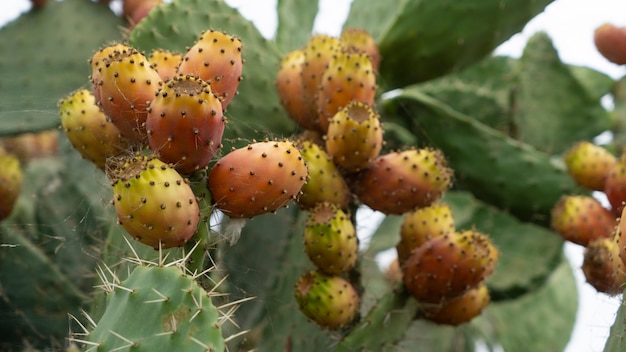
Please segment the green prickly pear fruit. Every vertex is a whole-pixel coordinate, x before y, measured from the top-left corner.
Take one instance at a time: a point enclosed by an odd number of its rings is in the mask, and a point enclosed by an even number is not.
[[[404,283],[407,289],[418,301],[426,303],[439,303],[447,299],[460,296],[468,290],[477,286],[487,278],[493,271],[498,260],[499,252],[493,245],[489,237],[474,230],[467,230],[433,238],[413,251],[408,259],[402,267]]]
[[[300,153],[293,143],[286,141],[266,141],[253,143],[244,148],[234,149],[219,160],[211,169],[208,179],[208,186],[216,207],[231,218],[250,218],[264,213],[271,212],[288,205],[290,201],[297,199],[302,187],[306,182],[308,173],[306,164]]]
[[[211,85],[211,90],[221,99],[224,111],[236,94],[239,83],[242,78],[243,63],[242,56],[242,43],[238,38],[222,32],[211,30],[204,32],[196,42],[184,55],[181,63],[178,69],[178,74],[189,75],[193,75],[207,82]]]
[[[134,350],[139,351],[183,351],[188,352],[225,351],[225,343],[220,325],[221,314],[213,304],[210,295],[197,282],[194,277],[185,273],[177,266],[136,266],[126,279],[120,282],[116,278],[102,285],[107,291],[106,309],[93,330],[80,340],[90,341],[90,346],[93,350],[104,351]]]
[[[144,55],[131,48],[124,51],[116,51],[110,56],[102,60],[106,63],[98,68],[100,81],[97,83],[100,90],[100,99],[99,103],[102,109],[120,131],[123,136],[133,143],[138,144],[144,144],[146,140],[145,122],[148,114],[147,110],[149,103],[155,96],[163,82],[157,72],[153,69]]]
[[[304,233],[304,240],[305,250],[308,256],[318,269],[327,274],[332,275],[338,275],[349,271],[355,266],[358,253],[358,245],[355,228],[349,216],[335,205],[328,203],[320,203],[310,212],[306,222]]]
[[[352,101],[357,101],[373,107],[376,91],[376,79],[372,65],[367,54],[345,50],[335,51],[321,79],[319,91],[317,97],[317,104],[319,111],[319,124],[322,132],[327,131],[330,119],[342,108]]]
[[[6,153],[4,149],[0,148],[0,222],[10,216],[21,191],[21,188],[23,180],[23,175],[19,159],[14,155]]]
[[[352,179],[351,188],[361,202],[373,209],[388,214],[402,214],[413,210],[417,208],[427,206],[438,200],[451,185],[452,170],[448,168],[446,160],[440,150],[426,149],[413,149],[381,155],[372,161],[367,169],[361,171]]]
[[[316,129],[315,115],[311,114],[306,103],[303,91],[303,80],[302,73],[305,56],[303,50],[295,50],[286,54],[281,60],[276,82],[276,88],[280,98],[280,102],[290,117],[300,126],[305,129]]]
[[[407,261],[410,256],[412,251],[418,248],[431,239],[437,237],[455,232],[455,225],[451,209],[446,203],[436,203],[429,206],[415,210],[407,214],[404,219],[400,231],[400,240],[396,247],[398,255],[399,264],[402,265]]]
[[[309,115],[313,116],[315,129],[320,129],[318,117],[318,107],[317,103],[318,99],[319,89],[324,73],[330,61],[337,50],[340,50],[341,46],[340,39],[323,34],[319,34],[311,37],[303,50],[304,54],[304,61],[302,71],[302,80],[304,101]]]
[[[604,191],[615,215],[620,215],[624,206],[624,202],[626,202],[626,153],[622,153],[616,164],[608,174],[604,187]]]
[[[304,209],[313,209],[318,203],[326,202],[334,204],[341,209],[346,209],[352,197],[351,192],[343,176],[337,168],[328,153],[317,144],[310,141],[301,141],[299,147],[300,152],[307,165],[309,178],[307,183],[303,185],[300,196],[297,200],[300,207]]]
[[[80,89],[70,94],[59,102],[59,109],[61,121],[61,125],[65,134],[77,151],[86,159],[92,162],[101,169],[104,170],[107,158],[121,154],[127,150],[128,144],[121,136],[119,130],[109,120],[96,104],[94,96],[86,89]]]
[[[163,87],[159,90],[147,109],[146,129],[150,148],[158,155],[159,159],[167,163],[171,163],[180,173],[189,173],[206,167],[220,147],[225,126],[225,119],[222,109],[222,105],[217,96],[211,92],[211,88],[207,83],[196,77],[189,76],[178,76],[166,82]]]
[[[620,249],[617,238],[600,238],[589,243],[585,249],[582,269],[588,283],[592,285],[597,291],[613,295],[621,294],[626,284],[626,273],[624,265],[620,257]]]
[[[618,27],[610,23],[606,23],[595,29],[594,34],[594,43],[598,51],[610,62],[620,65],[626,65],[626,27]]]
[[[178,67],[182,60],[182,54],[173,52],[163,49],[154,49],[150,54],[148,58],[149,62],[164,82],[168,80],[173,79],[177,74]]]
[[[357,172],[368,167],[372,160],[378,157],[383,145],[383,131],[380,122],[379,116],[370,106],[360,102],[354,101],[349,103],[335,114],[330,121],[326,135],[326,149],[333,159],[335,163],[348,172]]]
[[[564,157],[568,172],[573,179],[580,185],[589,189],[600,191],[604,190],[606,179],[617,163],[617,158],[604,148],[589,142],[584,141],[577,144],[568,150]]]
[[[295,288],[295,297],[303,314],[321,327],[328,329],[338,329],[352,322],[357,315],[360,305],[360,299],[354,287],[346,280],[338,276],[327,275],[317,271],[310,271],[299,278]]]
[[[483,282],[478,286],[469,290],[462,295],[425,308],[422,313],[425,318],[438,324],[457,326],[470,321],[481,314],[484,309],[490,304],[490,295],[487,287]]]
[[[377,44],[374,39],[366,30],[359,28],[346,28],[341,32],[340,39],[343,47],[349,48],[353,48],[368,55],[368,57],[375,71],[377,71],[380,63],[380,55]]]
[[[566,195],[561,198],[552,210],[551,215],[551,225],[552,229],[561,235],[566,240],[584,246],[586,246],[595,239],[611,237],[614,232],[617,222],[616,216],[612,214],[609,210],[603,207],[599,201],[594,198],[587,196],[578,196]]]
[[[130,235],[138,241],[157,249],[181,246],[187,242],[196,231],[200,218],[199,206],[195,196],[188,182],[172,167],[155,158],[151,158],[138,156],[130,159],[109,174],[113,181],[114,200],[113,201],[119,222]]]

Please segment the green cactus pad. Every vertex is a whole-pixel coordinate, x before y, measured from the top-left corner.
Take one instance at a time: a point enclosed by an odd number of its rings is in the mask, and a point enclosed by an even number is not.
[[[276,32],[275,41],[284,54],[293,50],[299,49],[305,45],[311,35],[316,14],[318,13],[319,2],[310,0],[278,0],[277,6],[278,20],[278,27]]]
[[[548,224],[550,211],[562,194],[583,192],[568,175],[563,164],[559,164],[547,154],[539,151],[531,146],[514,140],[466,115],[455,110],[415,88],[405,89],[400,95],[387,102],[387,117],[399,122],[410,125],[415,133],[422,136],[422,140],[442,150],[455,174],[455,187],[472,191],[476,197],[493,205],[507,209],[518,218],[544,224]]]
[[[87,340],[98,344],[97,351],[108,351],[125,346],[134,351],[224,351],[224,341],[218,322],[218,312],[207,293],[195,281],[192,277],[184,275],[178,267],[151,267],[137,266],[130,276],[116,287],[107,299],[107,309],[94,330],[87,335]]]
[[[390,88],[400,87],[413,83],[424,81],[466,67],[483,58],[512,35],[520,31],[529,20],[542,11],[552,0],[529,1],[523,0],[481,0],[459,3],[446,0],[430,1],[408,0],[397,17],[380,37],[379,47],[383,59],[381,63],[381,85]],[[491,18],[478,26],[476,22],[477,18]]]
[[[613,325],[611,326],[610,333],[604,348],[604,352],[620,352],[626,350],[626,304],[622,299],[621,304],[617,312]]]
[[[107,41],[116,40],[121,36],[119,28],[123,22],[105,5],[91,1],[77,0],[51,1],[44,8],[29,12],[0,30],[0,69],[3,73],[0,95],[4,98],[0,102],[0,135],[6,135],[50,129],[60,124],[56,110],[57,101],[71,91],[86,85],[91,70],[87,61],[96,49]]]
[[[235,97],[225,113],[229,122],[224,133],[225,151],[233,144],[241,144],[254,138],[261,139],[266,138],[269,130],[276,136],[288,135],[295,127],[280,104],[274,84],[280,61],[280,52],[275,43],[264,38],[252,23],[242,17],[238,12],[221,1],[211,0],[177,0],[156,8],[134,28],[129,37],[130,44],[140,50],[148,52],[156,48],[160,48],[183,53],[197,40],[202,32],[209,29],[220,30],[240,38],[243,44],[242,54],[245,61],[243,69],[243,78],[238,89],[239,94]]]
[[[580,83],[569,68],[560,61],[556,50],[547,34],[539,33],[530,38],[519,63],[519,95],[516,102],[518,113],[514,116],[517,129],[517,139],[549,153],[558,154],[563,152],[577,142],[583,140],[591,140],[597,135],[611,127],[611,122],[609,113],[603,109],[598,98],[590,96],[585,86]]]

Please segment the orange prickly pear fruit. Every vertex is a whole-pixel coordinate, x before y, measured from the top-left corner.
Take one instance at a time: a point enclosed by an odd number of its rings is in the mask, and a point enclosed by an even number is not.
[[[617,163],[617,158],[603,147],[584,141],[577,144],[568,150],[564,157],[568,172],[573,179],[580,185],[589,189],[600,191],[604,190],[606,179]]]
[[[612,212],[605,208],[594,198],[587,196],[563,196],[551,211],[551,227],[566,240],[584,246],[586,246],[595,239],[611,237],[615,230],[617,223],[616,216]]]

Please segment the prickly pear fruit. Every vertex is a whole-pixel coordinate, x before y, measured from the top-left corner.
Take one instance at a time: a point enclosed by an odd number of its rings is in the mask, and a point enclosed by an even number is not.
[[[457,326],[470,321],[482,313],[483,309],[489,305],[490,301],[490,295],[487,287],[483,282],[478,286],[469,290],[460,296],[442,302],[438,304],[424,309],[423,314],[425,318],[438,324]]]
[[[12,212],[20,193],[23,180],[23,176],[20,161],[16,156],[7,153],[0,147],[0,221],[8,217]]]
[[[600,292],[606,293],[610,295],[616,295],[622,293],[626,284],[626,273],[624,264],[620,257],[620,248],[616,238],[602,238],[591,241],[585,249],[582,269],[588,283],[589,283]]]
[[[477,286],[487,278],[493,271],[499,256],[498,251],[491,242],[489,237],[474,230],[467,230],[433,238],[412,252],[409,258],[402,267],[403,271],[403,280],[407,289],[418,301],[426,303],[437,303],[463,294],[468,290]]]
[[[34,159],[50,157],[58,154],[58,129],[53,129],[44,131],[31,133],[25,133],[13,136],[1,138],[0,142],[1,146],[6,150],[6,152],[17,156],[21,163],[25,164]]]
[[[400,241],[396,247],[400,265],[404,264],[410,256],[411,252],[433,238],[455,232],[455,225],[451,209],[446,203],[436,203],[429,206],[415,210],[407,214],[404,219],[400,231]]]
[[[341,48],[340,39],[323,34],[319,34],[311,37],[309,41],[303,50],[304,54],[304,61],[302,71],[302,80],[304,100],[306,104],[306,108],[315,121],[314,125],[319,129],[318,112],[318,107],[317,103],[320,84],[327,66],[335,52]]]
[[[155,49],[149,54],[148,61],[157,72],[163,81],[164,82],[173,78],[178,75],[177,74],[178,67],[182,60],[182,54],[177,53],[173,52],[163,49]]]
[[[305,129],[316,129],[316,116],[311,114],[307,107],[303,91],[302,71],[305,57],[303,50],[296,50],[288,53],[282,58],[277,76],[276,84],[276,88],[280,98],[280,102],[292,119],[300,126]]]
[[[573,179],[580,185],[592,190],[603,191],[607,177],[617,163],[617,158],[607,150],[602,147],[586,141],[577,144],[568,150],[564,157],[568,172]]]
[[[309,141],[301,141],[299,147],[299,149],[303,158],[307,165],[309,178],[307,183],[301,189],[302,194],[297,200],[300,207],[304,209],[313,209],[318,203],[326,202],[334,204],[342,209],[346,209],[351,199],[351,192],[345,180],[328,154],[318,145]]]
[[[268,141],[252,143],[246,147],[234,149],[219,160],[211,169],[208,180],[208,186],[216,207],[231,218],[250,218],[265,213],[274,211],[288,204],[292,200],[296,199],[307,179],[307,168],[303,158],[293,143],[286,141]]]
[[[623,211],[618,221],[619,222],[614,234],[614,240],[618,243],[619,255],[622,260],[622,264],[626,266],[626,221],[622,221],[622,219],[626,219],[626,211]]]
[[[101,88],[100,84],[101,80],[100,73],[100,69],[113,59],[115,56],[124,55],[132,50],[132,48],[122,43],[114,43],[100,49],[93,54],[89,61],[91,68],[90,82],[92,86],[92,90],[97,102],[101,102]]]
[[[242,55],[242,43],[238,38],[222,32],[212,30],[208,30],[203,33],[195,44],[184,55],[178,70],[179,74],[196,76],[207,82],[211,85],[211,90],[221,99],[224,111],[225,110],[237,92],[237,88],[242,77],[243,64]]]
[[[163,4],[163,0],[123,0],[123,14],[127,19],[129,23],[129,27],[132,28],[140,22],[143,18],[147,16],[152,9],[161,4]]]
[[[121,134],[133,143],[144,144],[146,140],[145,124],[147,116],[147,107],[162,84],[162,80],[158,74],[150,65],[144,55],[131,48],[130,50],[115,53],[111,56],[104,59],[105,65],[99,67],[99,74],[100,82],[98,82],[101,96],[99,102],[102,109],[120,131]]]
[[[596,239],[603,238],[609,238],[614,232],[617,222],[616,216],[612,214],[609,210],[603,207],[600,202],[594,198],[587,196],[577,196],[567,195],[562,197],[552,210],[551,215],[551,227],[566,240],[583,246],[587,246],[591,242]]]
[[[356,291],[350,283],[344,279],[338,276],[330,276],[317,271],[310,271],[299,278],[295,288],[295,297],[303,314],[321,327],[329,329],[338,329],[348,324],[354,320],[358,312],[360,304],[360,300]]]
[[[119,130],[109,120],[96,104],[94,96],[86,89],[80,89],[70,94],[59,102],[59,109],[61,121],[61,125],[65,134],[75,149],[86,159],[92,162],[101,169],[104,170],[107,158],[121,154],[127,150],[128,144],[121,136]]]
[[[373,107],[376,90],[376,79],[372,65],[367,55],[362,53],[346,50],[336,51],[330,60],[321,80],[317,100],[319,112],[319,123],[322,133],[328,129],[329,121],[338,111],[352,101],[357,101]]]
[[[353,48],[368,55],[368,57],[375,71],[377,71],[380,63],[380,55],[377,44],[374,39],[366,30],[359,28],[346,28],[341,32],[340,39],[343,47]]]
[[[407,151],[394,152],[380,156],[371,162],[368,168],[360,172],[355,176],[351,185],[352,190],[363,203],[373,209],[388,214],[402,214],[420,207],[428,206],[441,197],[444,192],[451,186],[451,180],[452,170],[447,167],[447,163],[443,155],[439,150],[429,149],[412,149]]]
[[[378,114],[369,106],[359,102],[353,101],[338,111],[330,121],[326,135],[326,149],[333,159],[335,163],[348,172],[357,172],[368,167],[371,161],[379,155],[383,145],[383,132]]]
[[[387,281],[390,285],[394,286],[399,283],[402,282],[402,276],[403,276],[400,264],[398,258],[396,257],[389,265],[385,271],[384,276]]]
[[[219,323],[221,314],[213,304],[210,295],[197,282],[193,276],[184,274],[178,266],[136,266],[126,279],[120,282],[113,279],[111,283],[106,282],[102,285],[107,291],[106,309],[93,330],[85,337],[80,338],[91,342],[91,348],[104,351],[127,350],[154,351],[176,351],[195,352],[210,351],[221,352],[225,350],[225,343]]]
[[[173,164],[180,173],[189,173],[207,166],[220,147],[225,126],[225,120],[219,98],[211,92],[209,85],[198,78],[191,76],[177,76],[171,80],[167,81],[150,103],[146,123],[146,128],[150,148],[158,155],[160,160]]]
[[[310,259],[322,272],[332,275],[338,275],[350,270],[355,266],[358,253],[358,246],[355,228],[351,220],[347,214],[335,205],[328,203],[320,203],[310,212],[305,225],[304,236],[305,251]]]
[[[616,164],[609,173],[604,186],[604,191],[615,215],[617,216],[621,214],[623,208],[626,201],[626,153],[622,153]]]
[[[594,34],[594,43],[598,51],[610,62],[620,65],[626,65],[626,27],[618,27],[610,23],[606,23],[595,29]]]
[[[195,232],[200,218],[199,206],[190,186],[175,169],[157,159],[138,156],[130,159],[109,175],[113,179],[114,203],[119,222],[133,238],[156,249],[180,246],[187,242]]]

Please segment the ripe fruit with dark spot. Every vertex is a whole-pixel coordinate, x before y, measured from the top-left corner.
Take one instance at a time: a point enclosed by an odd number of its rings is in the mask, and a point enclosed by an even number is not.
[[[612,295],[616,295],[622,293],[626,284],[626,273],[624,264],[620,257],[620,250],[617,238],[602,238],[592,241],[585,249],[582,269],[588,283],[592,285],[596,290]]]

